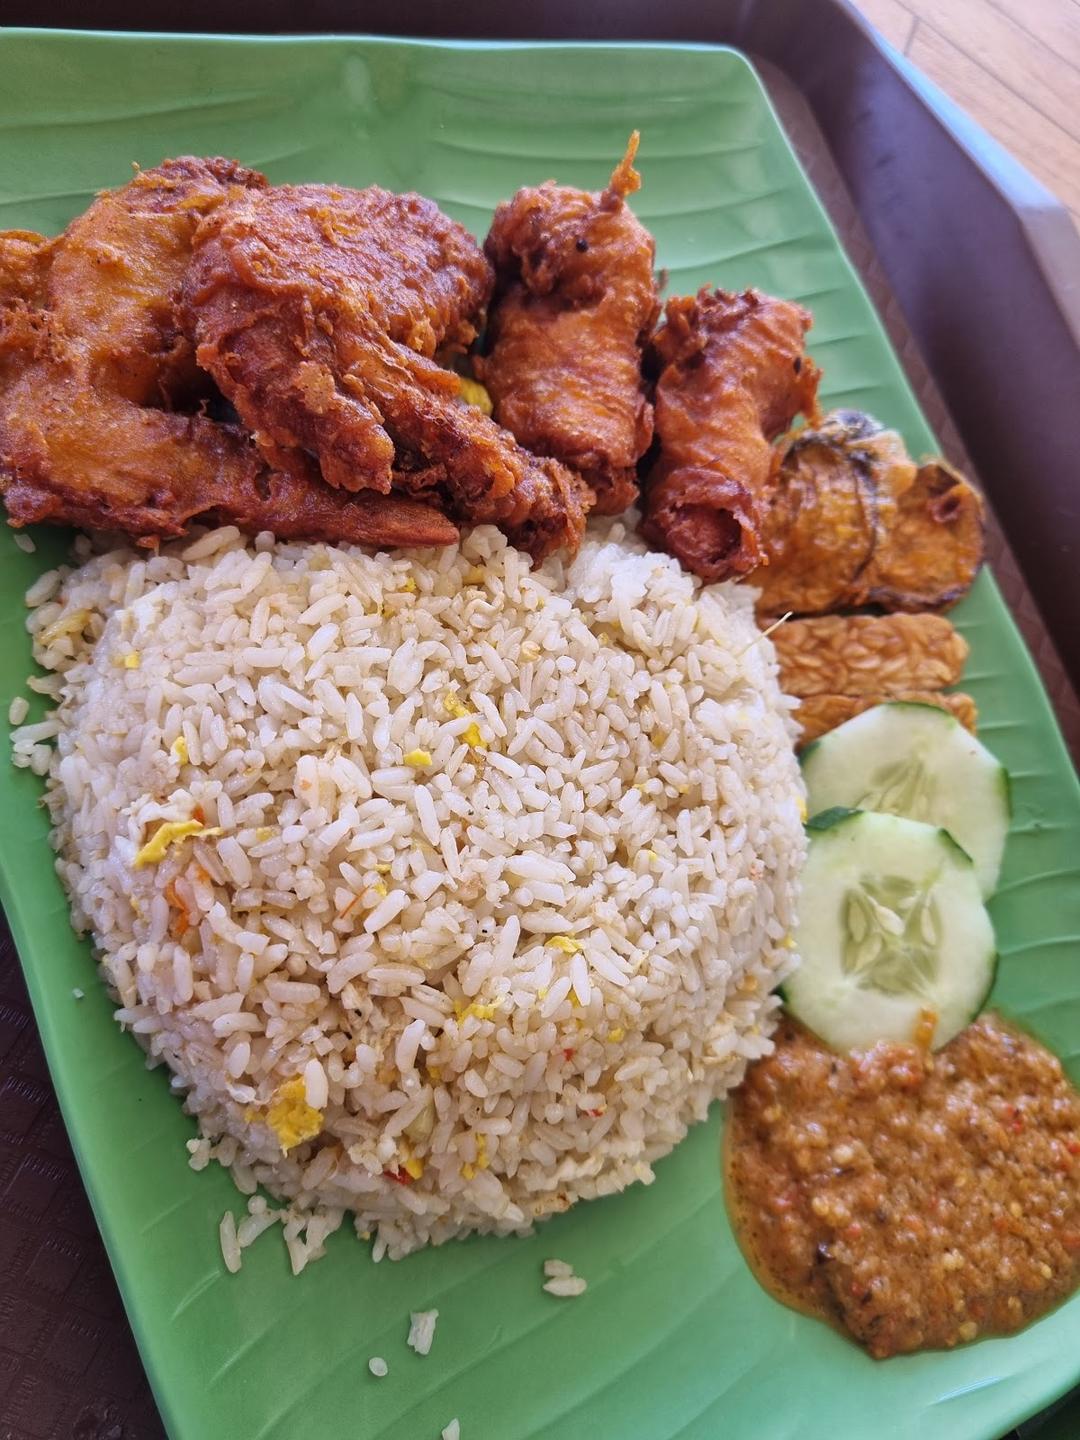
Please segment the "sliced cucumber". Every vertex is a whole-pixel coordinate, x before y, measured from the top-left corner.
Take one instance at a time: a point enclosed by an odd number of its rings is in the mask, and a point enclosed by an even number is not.
[[[817,817],[809,823],[810,848],[802,879],[801,918],[795,935],[803,963],[783,988],[790,1011],[830,1046],[840,1050],[861,1049],[880,1040],[909,1042],[932,1027],[932,1048],[940,1048],[979,1012],[993,982],[996,960],[993,928],[983,903],[973,863],[945,829],[892,815],[836,809]]]
[[[803,768],[811,815],[835,806],[883,812],[918,820],[946,829],[974,861],[983,897],[992,893],[997,883],[1010,815],[1008,776],[1002,764],[949,713],[929,705],[907,702],[892,702],[873,707],[823,736],[804,751]]]

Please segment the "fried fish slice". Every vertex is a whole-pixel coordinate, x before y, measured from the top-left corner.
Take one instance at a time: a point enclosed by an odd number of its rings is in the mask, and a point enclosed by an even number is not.
[[[457,538],[456,527],[434,508],[417,501],[372,497],[360,505],[327,489],[314,471],[286,476],[270,471],[241,429],[168,408],[183,398],[191,401],[206,384],[176,317],[176,306],[198,220],[237,191],[262,187],[265,179],[229,160],[185,157],[137,175],[128,185],[100,196],[55,242],[19,234],[0,238],[0,243],[0,458],[0,486],[12,525],[48,521],[124,531],[148,543],[182,533],[195,518],[234,522],[249,531],[271,530],[280,536],[385,544],[446,544]]]
[[[950,692],[913,690],[884,693],[851,695],[835,694],[815,694],[802,699],[794,717],[803,728],[796,747],[801,749],[822,735],[876,705],[890,701],[904,701],[929,705],[946,710],[956,717],[971,733],[976,733],[977,709],[971,696],[961,692]]]
[[[478,367],[493,401],[495,418],[536,454],[554,457],[579,473],[595,495],[598,514],[616,514],[637,501],[636,463],[651,442],[653,423],[642,374],[643,349],[660,310],[654,271],[655,243],[626,204],[626,196],[641,186],[633,166],[640,136],[634,131],[626,153],[603,192],[588,192],[550,182],[521,190],[497,208],[484,248],[495,268],[497,289],[488,324],[489,352]]]
[[[944,616],[923,613],[876,616],[825,616],[786,622],[772,633],[785,692],[802,698],[819,695],[891,695],[939,689],[958,682],[970,647]]]
[[[462,404],[460,379],[433,359],[438,348],[469,344],[493,283],[491,267],[469,234],[421,196],[303,184],[235,195],[200,226],[184,289],[186,326],[197,344],[197,356],[249,427],[268,463],[287,472],[305,471],[311,456],[329,484],[346,490],[390,492],[396,470],[423,481],[461,520],[497,522],[539,559],[555,543],[575,549],[584,525],[585,498],[569,477],[536,460],[479,409]]]
[[[686,568],[710,582],[745,574],[761,562],[764,504],[777,460],[771,441],[787,429],[797,414],[816,415],[817,369],[804,354],[804,338],[812,319],[799,305],[749,290],[741,294],[703,289],[695,296],[669,299],[664,324],[653,339],[650,358],[659,369],[655,400],[655,425],[660,455],[643,488],[641,533],[651,543],[676,556]]]
[[[860,412],[837,411],[791,440],[770,488],[761,539],[767,563],[755,572],[752,583],[759,587],[758,614],[765,617],[791,612],[804,616],[874,603],[890,610],[919,610],[950,605],[969,589],[983,558],[983,504],[976,491],[961,477],[936,460],[919,469],[908,455],[899,436]]]

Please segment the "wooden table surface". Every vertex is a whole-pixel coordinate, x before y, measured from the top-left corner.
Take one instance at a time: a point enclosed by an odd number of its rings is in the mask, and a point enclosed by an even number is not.
[[[989,132],[1064,203],[1080,228],[1080,0],[853,0],[857,8],[897,48]]]

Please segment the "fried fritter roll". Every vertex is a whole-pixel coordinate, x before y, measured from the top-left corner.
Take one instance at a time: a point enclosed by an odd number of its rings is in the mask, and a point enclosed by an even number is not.
[[[556,458],[579,473],[595,495],[597,513],[616,514],[637,500],[636,463],[652,441],[653,419],[642,376],[643,348],[659,313],[652,238],[631,211],[624,198],[640,187],[640,178],[633,166],[639,138],[635,132],[605,191],[588,192],[550,182],[521,190],[497,208],[484,248],[495,269],[497,289],[488,324],[489,353],[477,366],[494,404],[494,418],[535,454]]]
[[[763,559],[761,536],[764,498],[777,460],[771,441],[787,429],[798,412],[814,415],[819,372],[804,352],[804,338],[812,319],[801,306],[750,290],[740,294],[702,289],[696,297],[675,297],[667,303],[664,324],[652,341],[652,357],[659,370],[655,401],[655,425],[661,451],[643,489],[641,534],[651,543],[674,555],[687,569],[711,582],[747,573]]]

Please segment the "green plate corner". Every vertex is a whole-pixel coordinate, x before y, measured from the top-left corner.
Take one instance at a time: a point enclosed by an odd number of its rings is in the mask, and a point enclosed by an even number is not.
[[[217,1221],[237,1197],[223,1172],[191,1173],[182,1143],[193,1133],[166,1084],[113,1024],[86,946],[73,935],[49,853],[38,780],[0,764],[0,893],[19,948],[61,1105],[162,1413],[174,1440],[431,1440],[456,1415],[465,1440],[713,1440],[911,1440],[991,1440],[1080,1381],[1080,1296],[1016,1337],[876,1364],[826,1328],[781,1307],[761,1291],[741,1260],[722,1207],[718,1112],[659,1167],[655,1184],[577,1208],[525,1240],[474,1240],[377,1266],[347,1232],[332,1237],[327,1258],[292,1280],[280,1241],[269,1235],[248,1252],[240,1276],[226,1276],[217,1247]],[[633,127],[641,130],[642,191],[634,198],[677,293],[706,282],[758,286],[809,304],[816,318],[810,346],[825,371],[824,400],[867,409],[900,428],[915,452],[935,445],[873,310],[781,132],[753,69],[736,53],[702,47],[487,45],[352,39],[249,39],[0,31],[0,226],[56,231],[100,189],[171,153],[228,153],[280,180],[324,180],[420,189],[481,236],[497,199],[548,176],[594,188],[603,183]],[[993,1000],[1057,1050],[1080,1081],[1080,791],[1033,666],[989,574],[953,614],[973,648],[964,683],[980,705],[982,735],[1012,772],[1015,813],[1000,890],[992,905],[1003,956]],[[38,552],[24,554],[0,533],[0,701],[23,691],[31,665],[22,594],[36,574],[64,558],[65,537],[37,531]],[[541,1292],[541,1260],[554,1254],[571,1261],[590,1283],[580,1300],[559,1302]],[[409,1311],[434,1307],[441,1312],[432,1354],[423,1360],[405,1348]],[[365,1364],[376,1353],[389,1360],[389,1376],[376,1382]]]

